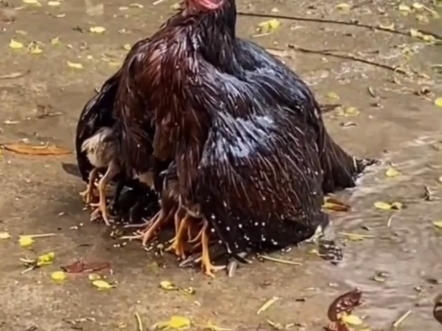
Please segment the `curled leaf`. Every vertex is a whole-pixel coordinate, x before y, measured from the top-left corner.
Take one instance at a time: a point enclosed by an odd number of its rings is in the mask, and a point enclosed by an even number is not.
[[[442,230],[442,221],[434,221],[433,224],[435,227]]]
[[[99,26],[93,26],[95,27],[90,27],[89,30],[91,33],[95,33],[100,34],[104,33],[107,30],[103,27]]]
[[[9,44],[9,47],[12,49],[21,49],[25,46],[22,43],[18,42],[13,39],[12,38]]]
[[[0,232],[0,239],[7,239],[11,238],[11,235],[7,232]]]
[[[27,247],[31,246],[34,242],[34,239],[30,236],[20,236],[19,241],[20,246],[23,247]]]
[[[391,167],[387,169],[386,173],[385,173],[387,177],[392,178],[397,177],[401,175],[399,171],[392,167]]]
[[[67,276],[65,275],[67,274],[62,271],[56,271],[51,274],[51,279],[57,282],[61,282],[65,280]]]
[[[18,143],[16,144],[7,144],[3,145],[4,149],[18,154],[33,155],[45,156],[54,155],[62,155],[71,154],[71,151],[63,148],[52,145],[40,146],[42,145],[36,145],[22,144]]]
[[[115,285],[112,285],[110,284],[106,281],[101,279],[97,279],[92,281],[92,285],[93,285],[99,289],[100,290],[105,290],[110,289],[115,287]]]
[[[160,287],[165,290],[178,290],[179,288],[172,283],[168,281],[161,281],[160,283]]]
[[[276,19],[272,19],[272,20],[265,21],[261,23],[258,24],[258,29],[260,33],[267,34],[271,33],[280,27],[281,23],[281,22]]]
[[[374,207],[377,209],[384,210],[399,210],[403,208],[403,207],[402,203],[398,202],[388,203],[380,201],[378,201],[374,203]]]
[[[70,68],[79,69],[83,69],[83,65],[80,63],[76,63],[68,61],[67,60],[67,64]]]

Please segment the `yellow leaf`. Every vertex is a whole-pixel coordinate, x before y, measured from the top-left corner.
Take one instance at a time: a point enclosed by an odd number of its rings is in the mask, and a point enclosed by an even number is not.
[[[112,285],[105,281],[100,279],[99,279],[91,281],[93,282],[91,283],[100,290],[105,290],[110,289],[116,286]]]
[[[80,63],[76,63],[68,61],[67,60],[67,64],[70,68],[79,69],[83,69],[83,65]]]
[[[326,94],[326,97],[333,100],[338,100],[341,98],[334,92],[330,92]]]
[[[403,208],[403,204],[399,202],[393,202],[391,205],[391,209],[395,210],[399,210]]]
[[[168,281],[161,281],[160,283],[160,287],[165,290],[178,290],[178,287],[177,287],[172,283]]]
[[[441,183],[442,183],[442,176],[438,177],[438,182]]]
[[[59,44],[60,42],[60,37],[54,37],[56,38],[52,38],[50,41],[51,44],[54,45]]]
[[[7,232],[0,232],[0,239],[7,239],[11,238],[11,235]]]
[[[88,279],[91,281],[94,281],[102,279],[100,278],[102,277],[98,274],[92,273],[88,275]]]
[[[442,97],[438,97],[440,98],[435,99],[434,104],[437,106],[442,108]]]
[[[129,44],[125,44],[123,47],[123,49],[127,50],[128,51],[133,47]]]
[[[188,328],[192,325],[191,324],[190,320],[186,317],[178,316],[172,316],[170,320],[166,322],[157,323],[154,327],[155,330],[162,330],[179,329],[183,329]]]
[[[34,242],[33,238],[30,236],[21,236],[19,239],[19,243],[21,247],[27,247],[31,246]]]
[[[48,6],[54,7],[58,7],[62,4],[58,1],[50,1],[46,4],[48,4]]]
[[[442,229],[442,221],[434,221],[433,224],[436,228]]]
[[[410,29],[410,36],[415,37],[419,37],[423,35],[417,30],[415,29]]]
[[[35,55],[40,54],[44,51],[37,45],[34,45],[30,47],[30,53]]]
[[[392,178],[400,176],[402,174],[399,171],[392,167],[391,167],[389,168],[388,168],[385,174],[387,177]]]
[[[415,2],[415,3],[412,4],[412,8],[418,10],[424,9],[424,5],[420,3]]]
[[[406,12],[407,13],[411,11],[411,9],[408,5],[404,4],[400,4],[399,6],[399,10],[402,12]]]
[[[18,42],[13,39],[12,38],[9,44],[9,47],[12,49],[21,49],[25,46],[22,43]]]
[[[363,324],[363,322],[358,316],[354,315],[344,315],[341,319],[344,323],[353,326],[358,326]]]
[[[100,34],[104,33],[107,30],[103,27],[99,26],[93,26],[95,27],[90,27],[89,30],[90,32]]]
[[[338,116],[351,117],[356,116],[360,113],[359,112],[355,107],[345,107],[345,108],[338,106],[335,110],[335,111]]]
[[[37,0],[23,0],[23,3],[33,5],[41,6],[41,3]]]
[[[51,279],[58,282],[64,281],[66,278],[67,277],[65,272],[61,271],[56,271],[51,274]]]
[[[53,252],[49,252],[51,253],[44,254],[38,257],[37,260],[37,265],[39,266],[52,264],[55,258],[55,253]]]
[[[381,210],[391,210],[392,208],[391,204],[385,202],[379,201],[374,203],[374,207]]]
[[[281,23],[276,19],[272,19],[258,24],[259,30],[260,32],[264,34],[271,33],[280,27]]]
[[[395,25],[396,24],[392,23],[388,25],[384,25],[380,24],[379,26],[380,28],[388,30],[393,31],[395,27]]]
[[[336,9],[346,11],[350,9],[350,5],[346,3],[341,3],[337,5],[336,8]]]

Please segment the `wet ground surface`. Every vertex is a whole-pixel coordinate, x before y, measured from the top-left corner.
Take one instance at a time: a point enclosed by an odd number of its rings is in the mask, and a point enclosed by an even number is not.
[[[281,27],[269,35],[253,39],[277,53],[310,83],[322,102],[358,108],[345,116],[338,112],[326,114],[327,126],[336,140],[355,155],[380,158],[384,164],[369,171],[356,189],[340,193],[338,198],[352,206],[351,212],[332,214],[334,235],[344,250],[344,260],[336,267],[309,253],[315,246],[308,243],[283,255],[284,259],[303,262],[301,267],[268,261],[241,267],[233,279],[221,274],[212,281],[196,270],[179,269],[173,257],[159,258],[143,251],[137,242],[118,249],[104,226],[90,223],[78,194],[84,187],[81,180],[62,171],[61,162],[74,163],[74,157],[36,157],[19,155],[4,151],[0,164],[0,232],[9,232],[14,238],[0,240],[0,326],[1,330],[22,331],[34,326],[41,330],[136,330],[135,311],[147,326],[175,315],[188,316],[198,329],[208,323],[234,330],[271,330],[267,319],[284,325],[294,323],[293,330],[320,330],[327,322],[327,307],[335,297],[355,287],[362,288],[366,304],[356,312],[372,330],[388,330],[393,322],[410,309],[412,313],[400,326],[402,330],[437,330],[441,327],[431,316],[433,298],[442,290],[441,231],[432,222],[442,220],[441,183],[437,180],[442,174],[442,111],[433,101],[442,95],[441,75],[433,65],[441,64],[442,48],[408,36],[347,25],[281,20]],[[41,6],[12,1],[2,9],[0,74],[16,76],[0,78],[0,142],[50,143],[72,148],[76,121],[83,105],[105,79],[115,71],[125,55],[124,45],[150,34],[170,15],[173,2],[143,3],[144,8],[119,1],[104,3],[104,8],[77,0],[61,1],[59,7],[41,0]],[[442,22],[425,8],[402,16],[396,2],[374,1],[354,2],[349,11],[336,9],[338,2],[300,1],[257,1],[250,5],[240,2],[240,11],[280,14],[345,21],[357,20],[374,26],[394,24],[394,29],[409,33],[411,28],[441,33]],[[114,273],[109,280],[117,283],[117,287],[105,292],[93,288],[86,277],[75,277],[58,286],[49,278],[52,271],[76,259],[110,262]],[[20,258],[49,252],[55,251],[57,263],[22,275]],[[372,65],[322,54],[309,54],[288,48],[287,44],[318,51],[331,51],[395,67],[400,65],[409,75]],[[31,251],[20,248],[16,239],[20,234],[57,233],[54,237],[36,239]],[[241,17],[238,24],[241,37],[251,38],[262,18]],[[183,287],[193,286],[196,294],[162,291],[157,285],[165,279]],[[398,211],[377,210],[374,206],[375,201],[403,203],[405,208]],[[255,314],[261,305],[275,295],[280,299],[260,315]],[[37,40],[42,53],[33,55],[25,47]],[[391,179],[385,175],[390,162],[401,174]],[[9,46],[11,39],[24,44],[24,49],[13,50]],[[89,28],[95,26],[106,27],[105,34],[90,33]],[[68,67],[68,62],[83,64],[81,69]],[[431,191],[431,199],[425,199],[425,187]],[[349,236],[344,233],[363,234],[367,237]],[[340,99],[330,98],[330,92],[337,94]],[[80,319],[76,325],[65,322]],[[8,17],[16,21],[7,24]]]

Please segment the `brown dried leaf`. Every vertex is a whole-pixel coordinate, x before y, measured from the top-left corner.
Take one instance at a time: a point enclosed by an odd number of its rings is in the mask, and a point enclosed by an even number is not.
[[[38,145],[31,145],[19,143],[14,144],[6,144],[2,146],[5,150],[19,154],[29,155],[48,156],[66,155],[72,153],[72,151],[53,145],[48,145],[44,146]]]

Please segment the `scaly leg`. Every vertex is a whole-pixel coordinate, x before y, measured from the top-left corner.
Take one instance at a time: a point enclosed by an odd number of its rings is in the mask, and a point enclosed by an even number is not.
[[[189,215],[187,215],[183,218],[180,221],[179,212],[178,210],[175,215],[175,220],[177,225],[178,222],[179,226],[178,231],[177,231],[175,236],[172,240],[172,244],[166,249],[166,251],[170,251],[174,250],[175,254],[179,257],[184,259],[185,257],[184,244],[184,237],[186,233],[187,228],[190,226],[189,223]]]
[[[115,164],[111,162],[104,176],[100,180],[98,185],[99,197],[99,202],[96,204],[91,204],[92,207],[98,207],[91,215],[91,220],[95,220],[99,217],[101,212],[101,216],[105,223],[109,226],[110,224],[107,210],[106,195],[106,188],[108,184],[115,174],[117,173],[118,169]]]
[[[150,239],[152,238],[157,229],[161,227],[167,219],[168,218],[166,214],[162,208],[152,219],[144,232],[139,235],[131,236],[124,236],[120,238],[123,239],[142,239],[142,245],[145,246],[149,240]]]
[[[86,190],[82,192],[80,192],[80,194],[83,198],[83,201],[87,204],[89,204],[91,202],[94,195],[93,193],[94,187],[94,183],[98,175],[98,169],[94,168],[90,173],[89,175],[89,179]]]
[[[207,232],[208,224],[207,220],[203,220],[203,225],[201,231],[202,256],[202,257],[201,261],[203,270],[206,275],[213,278],[215,277],[212,271],[216,271],[218,269],[211,263],[210,259],[209,246],[209,236]]]

